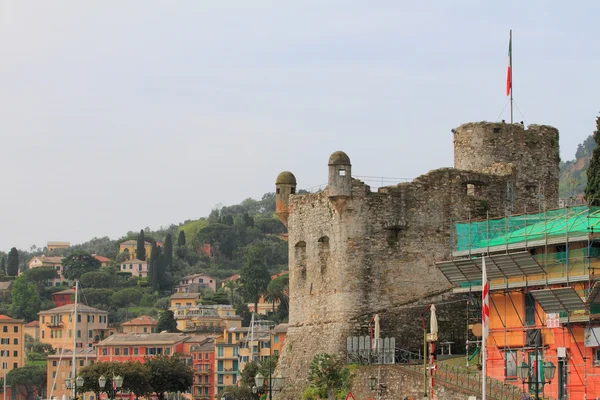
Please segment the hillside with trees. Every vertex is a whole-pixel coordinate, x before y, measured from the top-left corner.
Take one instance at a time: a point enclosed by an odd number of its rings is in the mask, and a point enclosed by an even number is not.
[[[287,228],[275,217],[275,193],[267,193],[259,200],[249,198],[236,205],[212,209],[209,216],[154,230],[149,228],[128,232],[119,239],[95,238],[87,242],[50,252],[45,248],[31,247],[29,251],[13,249],[8,253],[0,253],[0,280],[13,280],[10,303],[0,303],[0,314],[6,314],[29,321],[37,318],[39,310],[53,308],[52,293],[65,289],[64,286],[48,286],[46,282],[58,276],[54,269],[43,267],[27,270],[27,263],[35,256],[61,256],[65,279],[79,279],[82,303],[109,311],[109,323],[119,323],[142,314],[158,317],[169,305],[169,297],[182,277],[192,274],[204,273],[220,281],[235,274],[241,274],[240,282],[227,282],[227,286],[216,291],[206,290],[202,297],[202,304],[233,304],[244,318],[249,317],[246,304],[257,302],[262,295],[282,303],[281,311],[272,315],[278,322],[287,319],[287,275],[271,281],[271,276],[287,269],[288,247],[284,237]],[[148,278],[140,278],[120,269],[120,263],[133,257],[147,260],[149,267]],[[119,243],[132,239],[137,245],[135,254],[119,253]],[[104,267],[93,255],[103,256],[110,259],[109,265]],[[144,250],[143,242],[151,243],[151,251]],[[18,270],[24,272],[17,277]]]
[[[561,199],[577,199],[583,196],[587,181],[587,177],[586,172],[589,165],[593,150],[596,148],[596,142],[591,134],[583,142],[579,144],[575,155],[575,159],[560,163],[560,174],[559,195]]]

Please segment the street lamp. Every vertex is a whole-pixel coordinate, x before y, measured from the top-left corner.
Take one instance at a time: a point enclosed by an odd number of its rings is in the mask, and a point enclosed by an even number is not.
[[[552,379],[553,379],[556,371],[556,367],[552,362],[548,361],[543,363],[544,378],[541,382],[538,375],[538,369],[537,364],[533,369],[533,380],[529,380],[532,376],[531,367],[524,360],[517,368],[519,377],[522,381],[524,387],[525,384],[535,384],[535,398],[539,400],[539,389],[540,383],[543,384],[547,383],[550,384]]]
[[[65,378],[65,384],[66,388],[70,391],[72,388],[73,390],[75,398],[77,395],[77,387],[82,387],[84,383],[84,379],[82,376],[78,376],[75,380],[72,381],[69,377]]]
[[[119,375],[115,377],[113,374],[113,379],[112,377],[114,387],[110,391],[110,395],[111,393],[110,399],[114,399],[117,393],[122,386],[123,382],[123,378]],[[107,382],[107,378],[103,375],[99,377],[98,382],[101,390],[106,387],[105,386]]]
[[[381,400],[381,395],[383,391],[387,388],[386,385],[383,384],[379,382],[379,379],[373,376],[370,376],[368,380],[369,388],[373,391],[377,391],[377,398]]]
[[[268,389],[269,393],[269,399],[271,400],[273,391],[279,392],[283,389],[285,378],[278,374],[275,376],[269,376],[267,385],[265,385],[265,377],[259,372],[255,377],[255,385],[252,389],[253,393],[263,392]]]

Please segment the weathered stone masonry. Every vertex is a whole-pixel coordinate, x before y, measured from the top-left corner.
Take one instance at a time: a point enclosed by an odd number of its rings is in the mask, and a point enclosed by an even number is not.
[[[347,335],[365,333],[365,321],[374,313],[381,313],[383,335],[406,339],[413,338],[405,330],[415,331],[414,313],[401,312],[403,307],[446,292],[450,289],[448,282],[434,266],[433,262],[450,256],[451,221],[495,215],[504,215],[507,205],[507,187],[511,192],[512,212],[536,209],[542,205],[550,208],[558,206],[558,131],[552,127],[531,125],[526,131],[520,124],[467,123],[454,130],[455,167],[434,170],[407,183],[381,188],[375,193],[362,182],[351,177],[351,159],[343,152],[335,152],[328,162],[329,176],[328,186],[320,193],[296,195],[296,179],[291,172],[281,172],[276,181],[277,215],[288,228],[289,235],[290,303],[290,321],[286,343],[280,357],[278,370],[286,379],[286,389],[278,396],[283,399],[298,399],[306,384],[306,376],[310,360],[318,353],[324,352],[343,356]],[[415,347],[413,343],[398,343],[403,348]],[[411,320],[397,320],[409,314]]]

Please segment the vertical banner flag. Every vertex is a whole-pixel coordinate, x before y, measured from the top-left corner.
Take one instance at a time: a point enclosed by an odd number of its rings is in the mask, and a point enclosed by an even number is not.
[[[483,330],[481,350],[482,378],[482,382],[481,386],[482,390],[482,400],[486,400],[487,396],[487,375],[486,371],[487,361],[487,351],[486,344],[489,326],[489,284],[487,279],[487,275],[485,261],[485,255],[482,258],[482,283],[483,287],[482,294],[482,320]]]
[[[482,318],[483,332],[483,336],[484,342],[487,336],[489,324],[489,284],[487,278],[486,268],[485,263],[485,255],[482,259],[482,283],[483,287],[482,296]]]
[[[512,66],[512,34],[509,40],[508,59],[507,75],[506,88],[506,93],[507,97],[511,92],[512,88],[512,70],[511,72]]]

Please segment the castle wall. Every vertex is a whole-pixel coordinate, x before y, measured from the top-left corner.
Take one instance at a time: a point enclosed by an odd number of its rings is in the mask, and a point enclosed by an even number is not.
[[[290,312],[288,333],[277,369],[286,379],[285,390],[277,395],[277,399],[298,399],[305,388],[309,363],[317,353],[327,353],[345,358],[347,336],[368,334],[368,320],[376,312],[382,317],[382,335],[397,338],[397,347],[411,349],[421,343],[422,331],[416,334],[418,308],[447,297],[451,285],[433,264],[450,256],[453,238],[451,234],[452,221],[504,215],[507,207],[507,187],[515,189],[514,205],[516,210],[537,208],[539,201],[531,192],[532,183],[543,182],[546,203],[558,204],[558,133],[554,128],[532,125],[528,131],[517,125],[478,123],[461,125],[455,132],[455,165],[462,169],[446,168],[431,171],[410,182],[383,188],[374,193],[362,182],[352,178],[350,194],[341,196],[334,190],[342,177],[337,173],[324,191],[312,194],[292,195],[282,200],[281,209],[287,210],[284,222],[288,225],[290,285]],[[341,152],[336,152],[329,161],[343,159],[346,166],[350,164],[349,157]],[[460,317],[456,308],[449,307],[445,318]],[[456,324],[447,324],[445,329],[456,330]],[[440,326],[441,338],[445,334]]]

